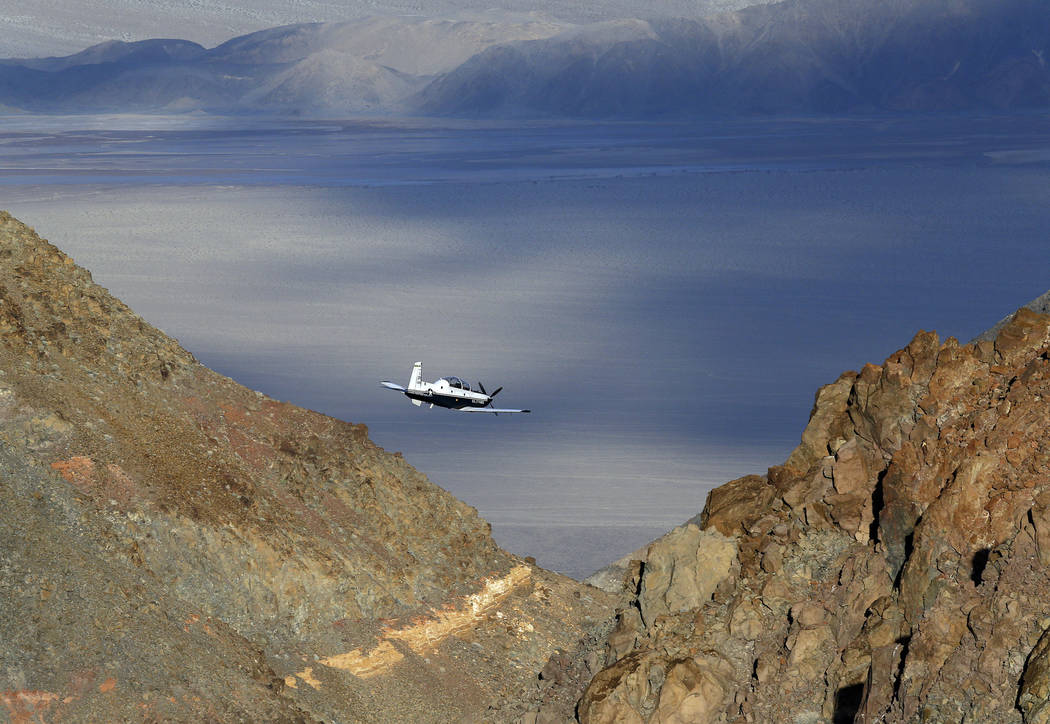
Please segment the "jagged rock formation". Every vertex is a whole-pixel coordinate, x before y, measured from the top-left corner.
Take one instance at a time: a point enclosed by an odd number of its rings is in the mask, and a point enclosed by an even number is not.
[[[499,719],[510,694],[530,685],[551,654],[598,635],[611,610],[604,594],[523,562],[497,548],[477,512],[436,487],[399,457],[371,444],[364,426],[349,424],[267,398],[203,367],[186,351],[91,281],[88,273],[7,213],[0,212],[0,598],[0,710],[12,721],[250,720],[433,721]]]
[[[820,390],[800,444],[783,465],[729,483],[711,492],[702,516],[650,545],[627,570],[624,603],[603,650],[605,666],[579,693],[570,682],[538,709],[540,719],[564,720],[576,714],[584,724],[615,722],[953,722],[1031,724],[1050,720],[1050,424],[1050,317],[1023,308],[991,339],[964,345],[923,331],[883,363],[845,374]]]

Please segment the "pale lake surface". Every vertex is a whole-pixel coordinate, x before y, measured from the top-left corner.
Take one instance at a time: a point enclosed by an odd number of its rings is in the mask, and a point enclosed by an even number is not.
[[[880,362],[923,328],[968,340],[1050,287],[1050,118],[1036,115],[677,123],[480,123],[411,121],[285,121],[136,116],[0,117],[0,204],[90,269],[95,279],[213,368],[271,396],[367,425],[376,443],[402,454],[435,482],[480,510],[501,546],[580,578],[699,513],[710,487],[783,461],[800,436],[818,387],[867,362]],[[377,384],[383,378],[404,383],[415,360],[423,360],[426,379],[452,374],[502,390],[499,405],[532,407],[532,415],[494,417],[421,409]]]

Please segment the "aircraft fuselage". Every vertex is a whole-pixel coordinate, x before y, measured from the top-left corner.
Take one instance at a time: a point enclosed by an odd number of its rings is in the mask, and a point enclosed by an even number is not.
[[[469,390],[458,389],[450,386],[443,379],[433,383],[425,383],[424,389],[405,389],[404,394],[411,399],[427,404],[431,404],[450,409],[460,409],[468,407],[484,407],[491,402],[491,398],[487,395]]]
[[[425,382],[422,377],[422,362],[415,362],[408,384],[404,386],[385,380],[380,383],[383,387],[401,392],[417,406],[427,405],[468,412],[480,412],[496,414],[505,413],[529,413],[528,409],[512,409],[494,408],[490,405],[494,397],[501,391],[502,387],[493,390],[491,394],[486,392],[483,385],[479,382],[477,390],[472,389],[470,385],[458,377],[452,376],[439,379],[434,382]]]

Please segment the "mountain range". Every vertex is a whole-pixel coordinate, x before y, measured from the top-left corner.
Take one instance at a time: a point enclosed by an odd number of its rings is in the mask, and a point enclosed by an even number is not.
[[[30,4],[20,0],[0,0],[0,56],[26,57],[66,54],[108,40],[136,41],[159,37],[180,37],[211,47],[238,35],[290,24],[351,21],[370,16],[495,21],[530,19],[584,23],[629,17],[643,12],[644,17],[699,17],[755,4],[755,0],[650,0],[643,8],[629,0],[589,0],[585,3],[562,0],[429,0],[425,4],[414,0],[299,0],[293,3],[276,0],[225,0],[220,3],[174,3],[169,0],[137,0],[133,3],[114,0],[38,0]]]
[[[578,24],[560,20],[464,21],[380,17],[337,23],[289,25],[240,36],[211,49],[183,40],[111,41],[67,57],[0,60],[0,106],[34,112],[191,111],[299,115],[380,114],[493,117],[633,118],[749,114],[1041,109],[1050,104],[1050,6],[1040,0],[895,0],[878,4],[863,0],[789,0],[700,18],[627,19]]]

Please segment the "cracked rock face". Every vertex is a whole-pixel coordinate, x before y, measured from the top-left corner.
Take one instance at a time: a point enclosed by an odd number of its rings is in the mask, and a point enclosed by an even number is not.
[[[650,544],[626,570],[623,603],[605,647],[605,666],[578,695],[578,719],[583,722],[953,722],[1029,724],[1050,721],[1050,566],[1050,318],[1023,308],[994,337],[963,346],[924,331],[883,363],[848,373],[820,390],[800,445],[782,465],[713,490],[698,520]],[[717,564],[710,563],[711,540],[727,541]]]
[[[612,613],[608,595],[525,563],[497,548],[475,510],[436,487],[401,458],[372,444],[365,428],[275,401],[204,368],[185,350],[91,281],[90,274],[8,214],[0,212],[0,580],[0,717],[18,721],[250,720],[437,721],[509,718],[519,691],[532,686],[552,654],[598,632]]]

